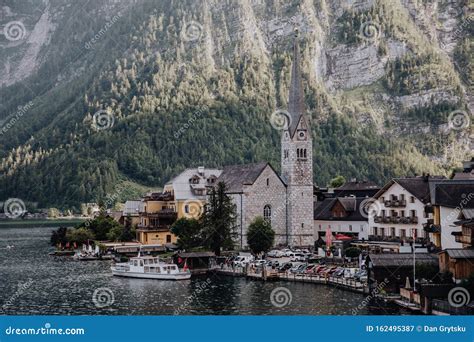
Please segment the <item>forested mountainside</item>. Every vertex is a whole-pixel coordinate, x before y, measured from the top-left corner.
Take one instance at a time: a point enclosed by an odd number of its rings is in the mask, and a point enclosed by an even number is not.
[[[0,25],[4,31],[0,38],[0,158],[0,200],[17,197],[41,206],[78,207],[79,203],[96,201],[111,194],[117,199],[137,195],[147,187],[158,187],[184,168],[201,165],[217,167],[229,164],[268,160],[279,170],[280,134],[269,119],[275,110],[286,107],[294,29],[298,26],[307,107],[313,133],[314,181],[322,186],[337,174],[371,180],[381,184],[391,177],[419,173],[446,174],[472,153],[472,127],[467,123],[473,76],[472,61],[472,13],[467,0],[452,1],[418,0],[258,0],[234,1],[202,0],[143,1],[3,0],[0,9]],[[448,123],[454,118],[458,127]]]

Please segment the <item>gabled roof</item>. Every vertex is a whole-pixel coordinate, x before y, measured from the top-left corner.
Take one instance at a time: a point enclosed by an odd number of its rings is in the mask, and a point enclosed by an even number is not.
[[[374,196],[374,198],[378,198],[388,190],[392,185],[396,183],[412,194],[415,197],[424,203],[430,202],[430,188],[429,183],[433,181],[438,181],[446,178],[443,176],[415,176],[417,177],[398,178],[394,178],[382,187]]]
[[[243,185],[252,185],[257,179],[266,167],[269,166],[282,182],[283,185],[285,185],[279,176],[268,162],[262,162],[258,163],[248,164],[233,165],[225,166],[220,176],[215,183],[224,182],[227,187],[227,193],[243,193]]]
[[[171,185],[173,188],[175,200],[184,200],[189,199],[200,198],[200,196],[195,195],[191,189],[204,189],[206,185],[210,185],[206,180],[212,176],[220,177],[222,170],[211,168],[213,169],[209,169],[200,167],[198,168],[190,168],[186,169],[177,176],[173,178],[168,182],[166,183],[165,187]],[[196,184],[191,184],[189,180],[193,178],[200,181]]]
[[[458,207],[461,208],[474,208],[474,180],[441,180],[439,181],[431,182],[430,186],[431,204],[436,205],[454,208]]]
[[[124,216],[137,214],[141,211],[143,211],[142,208],[143,204],[142,204],[141,200],[127,200],[125,203],[123,211],[123,214]]]
[[[336,198],[327,198],[320,202],[315,204],[314,213],[314,220],[318,220],[347,221],[367,221],[367,218],[362,215],[363,211],[359,210],[361,203],[367,198],[363,197],[340,197]],[[341,203],[346,211],[347,215],[346,217],[333,217],[332,210],[334,206],[337,202]]]

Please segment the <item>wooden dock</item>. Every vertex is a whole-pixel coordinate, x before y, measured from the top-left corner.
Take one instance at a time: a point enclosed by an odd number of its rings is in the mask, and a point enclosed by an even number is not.
[[[333,286],[346,290],[362,294],[369,294],[368,285],[351,279],[332,277],[327,277],[310,274],[296,274],[287,272],[281,273],[269,269],[256,272],[248,271],[242,268],[216,268],[211,271],[221,275],[237,277],[245,277],[248,279],[268,281],[277,280],[311,283],[324,285]]]

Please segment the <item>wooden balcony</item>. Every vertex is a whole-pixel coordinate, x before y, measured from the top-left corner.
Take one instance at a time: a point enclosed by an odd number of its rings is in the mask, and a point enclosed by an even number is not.
[[[406,200],[393,199],[391,200],[385,200],[384,203],[385,207],[405,207],[406,205]]]
[[[383,223],[404,224],[417,224],[418,222],[418,218],[417,216],[411,217],[389,216],[375,216],[374,218],[374,222],[377,223]]]

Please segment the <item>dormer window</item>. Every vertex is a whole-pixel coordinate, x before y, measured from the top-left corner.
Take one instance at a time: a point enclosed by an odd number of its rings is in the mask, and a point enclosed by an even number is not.
[[[195,175],[189,179],[189,182],[192,184],[199,184],[200,180],[200,177],[196,175]]]

